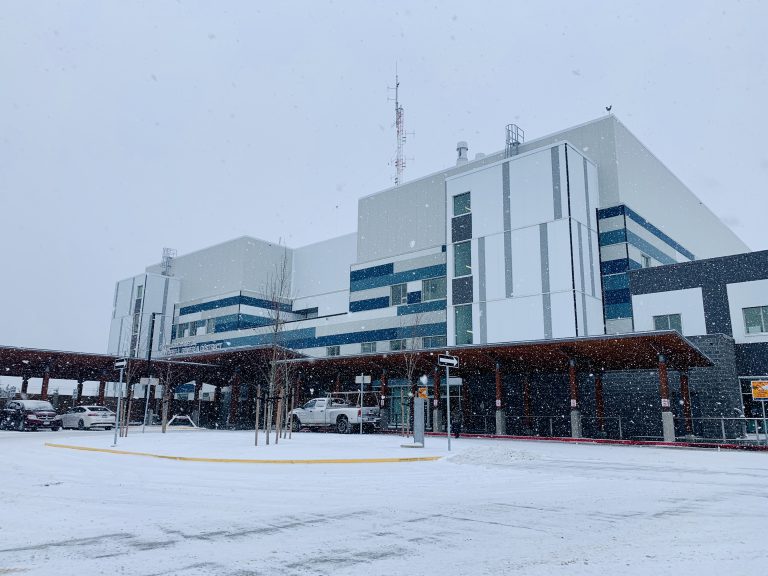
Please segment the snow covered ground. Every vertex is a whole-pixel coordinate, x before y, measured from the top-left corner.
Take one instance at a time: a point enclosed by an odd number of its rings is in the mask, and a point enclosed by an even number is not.
[[[174,430],[167,435],[134,433],[119,442],[119,449],[177,455],[228,458],[369,458],[432,455],[447,456],[436,462],[356,464],[246,464],[185,462],[44,447],[44,441],[109,448],[113,436],[108,432],[0,432],[0,574],[50,575],[89,574],[132,575],[273,575],[488,574],[565,575],[763,574],[766,566],[765,528],[768,515],[768,454],[656,448],[459,439],[448,456],[443,438],[428,438],[425,450],[400,448],[403,437],[301,433],[277,446],[252,447],[253,433]]]

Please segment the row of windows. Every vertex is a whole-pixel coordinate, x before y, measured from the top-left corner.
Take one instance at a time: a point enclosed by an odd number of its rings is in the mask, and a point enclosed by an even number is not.
[[[211,318],[206,320],[201,320],[178,324],[173,326],[172,331],[172,339],[192,337],[193,336],[214,333],[215,329],[216,318]]]
[[[421,302],[446,298],[446,277],[439,277],[422,280]],[[408,299],[407,284],[404,283],[391,286],[391,291],[390,306],[396,306],[408,303]]]
[[[768,306],[759,306],[757,307],[750,307],[742,309],[744,318],[745,332],[748,334],[753,334],[768,333]],[[676,330],[682,334],[682,325],[681,314],[668,314],[653,317],[654,325],[654,330]]]
[[[430,336],[419,339],[415,339],[414,345],[416,349],[444,348],[447,344],[447,336]],[[389,340],[389,351],[400,351],[408,349],[408,344],[406,339]],[[373,353],[377,352],[377,342],[363,342],[360,346],[360,353],[365,354]],[[326,347],[326,356],[340,356],[340,345]]]

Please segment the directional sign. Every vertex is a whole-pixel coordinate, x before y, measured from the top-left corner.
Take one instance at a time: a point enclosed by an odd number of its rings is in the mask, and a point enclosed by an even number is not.
[[[442,354],[438,356],[438,365],[443,366],[454,367],[454,368],[459,366],[459,361],[458,357],[450,355]]]
[[[370,384],[371,382],[371,376],[369,375],[363,375],[359,376],[356,376],[355,381],[358,384]]]
[[[127,364],[127,360],[124,358],[120,359],[119,359],[114,362],[114,367],[117,369],[121,369],[125,368]]]
[[[418,387],[418,389],[417,398],[426,399],[428,399],[428,388],[426,387]]]
[[[752,389],[752,396],[754,400],[768,400],[768,381],[751,381]]]

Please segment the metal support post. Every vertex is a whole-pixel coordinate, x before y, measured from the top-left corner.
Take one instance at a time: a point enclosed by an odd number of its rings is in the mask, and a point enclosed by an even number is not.
[[[113,446],[117,445],[119,433],[120,423],[121,406],[122,394],[123,382],[124,368],[120,368],[120,379],[119,386],[117,392],[117,407],[115,431],[114,435]]]
[[[446,378],[447,400],[447,429],[448,451],[451,452],[451,405],[450,382],[450,368],[446,364]]]

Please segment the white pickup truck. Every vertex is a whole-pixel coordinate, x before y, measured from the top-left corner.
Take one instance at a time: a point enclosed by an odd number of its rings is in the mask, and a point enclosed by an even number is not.
[[[306,403],[302,407],[294,409],[291,413],[291,425],[293,430],[298,431],[301,427],[334,428],[340,433],[349,433],[362,425],[374,429],[378,427],[380,422],[379,408],[375,406],[367,406],[361,407],[344,397],[330,396],[323,398],[315,398]]]

